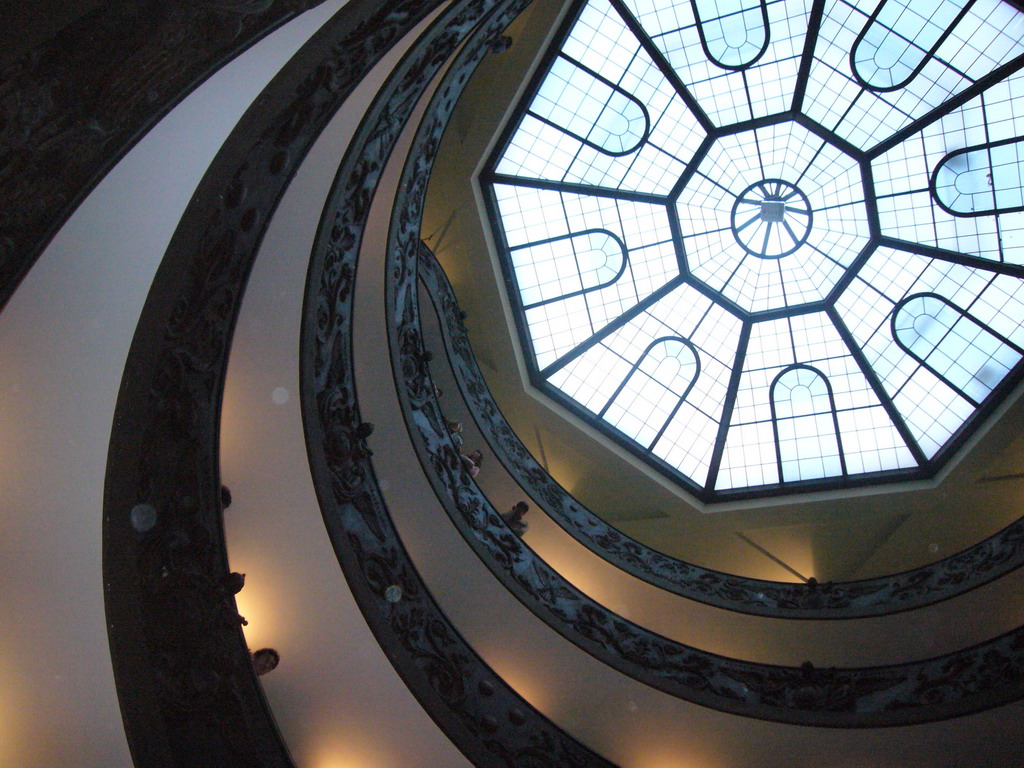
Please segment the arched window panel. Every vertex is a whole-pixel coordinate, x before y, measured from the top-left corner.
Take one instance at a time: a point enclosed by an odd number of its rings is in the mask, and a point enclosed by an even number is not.
[[[770,388],[770,397],[779,471],[782,482],[789,482],[839,476],[844,474],[845,463],[842,456],[835,405],[828,381],[821,372],[805,366],[794,366],[786,369],[775,378]]]
[[[538,305],[594,291],[609,286],[618,280],[626,270],[628,260],[624,243],[613,233],[605,229],[593,229],[561,236],[511,249],[510,254],[522,305],[528,309]]]
[[[715,488],[747,486],[722,484],[728,475],[730,483],[772,476],[771,483],[810,479],[816,471],[823,477],[835,475],[836,462],[846,462],[847,474],[913,467],[914,459],[860,366],[827,313],[815,313],[753,324],[722,461],[723,475]],[[783,400],[773,396],[777,379],[787,387],[795,386],[789,378],[796,382],[806,377],[808,389],[800,394],[814,397]],[[807,370],[812,370],[828,381],[825,390]],[[778,379],[786,371],[806,371],[786,378]],[[786,458],[786,465],[776,465],[782,455]]]
[[[972,315],[936,294],[914,294],[898,304],[892,315],[892,328],[895,339],[902,349],[924,365],[932,372],[976,405],[984,401],[992,391],[1021,359],[1021,354],[1003,338],[981,325]]]
[[[879,247],[869,257],[846,289],[836,300],[837,312],[856,344],[863,350],[873,365],[878,350],[893,344],[890,319],[896,305],[911,294],[929,291],[938,286],[943,286],[943,290],[956,296],[958,290],[970,291],[972,296],[978,296],[994,276],[989,273],[949,262],[940,262],[921,255],[886,247]],[[900,352],[894,359],[902,357]]]
[[[716,304],[709,307],[699,323],[688,337],[690,341],[700,352],[701,374],[694,382],[689,393],[652,448],[654,454],[699,484],[706,483],[715,441],[725,401],[742,325],[739,320]],[[680,298],[691,301],[685,297],[690,290],[680,292]],[[667,305],[658,307],[659,313],[670,309]]]
[[[958,307],[969,307],[969,315],[975,321],[1014,348],[1021,348],[1024,343],[1024,281],[1015,277],[893,249],[880,247],[868,260],[836,304],[859,345],[871,348],[873,337],[882,337],[887,345],[892,339],[890,319],[897,304],[916,294],[937,294],[942,300]]]
[[[591,319],[597,329],[658,289],[679,272],[666,209],[662,206],[641,202],[501,184],[491,186],[497,206],[500,226],[509,249],[506,260],[513,270],[520,292],[520,304],[527,307],[584,294]]]
[[[695,349],[688,341],[679,337],[668,337],[654,341],[620,384],[616,392],[600,414],[605,421],[645,448],[650,448],[679,406],[686,398],[700,374],[700,361]]]
[[[703,137],[692,118],[689,124],[680,121],[672,142],[685,149],[678,156],[648,141],[643,144],[638,152],[624,157],[612,156],[584,144],[574,137],[528,114],[524,116],[496,168],[498,173],[527,178],[585,184],[625,191],[663,195],[668,193],[687,165],[680,157],[690,157]],[[668,131],[674,128],[668,122],[660,127]]]
[[[559,129],[592,148],[609,155],[622,155],[635,152],[646,139],[650,126],[646,108],[633,95],[576,62],[562,55],[555,59],[529,107],[530,114]]]
[[[1006,141],[994,142],[948,153],[936,166],[932,179],[933,194],[941,207],[956,216],[975,216],[1024,211],[1024,138],[1015,138]]]
[[[498,184],[492,187],[508,251],[502,258],[513,273],[528,336],[532,342],[537,369],[543,369],[678,275],[678,262],[665,207],[641,202]]]
[[[607,230],[622,241],[632,264],[641,262],[634,252],[654,245],[672,241],[667,209],[661,205],[626,199],[499,183],[492,185],[506,243],[512,249],[591,230]],[[648,259],[648,269],[667,269],[666,265],[652,264]],[[660,255],[651,258],[663,259]]]
[[[956,188],[941,190],[942,185],[955,181],[958,171],[967,171],[968,162],[978,171],[979,158],[969,152],[988,143],[1012,143],[1017,136],[1024,135],[1024,121],[1016,116],[1024,99],[1024,73],[1017,73],[987,89],[979,96],[926,127],[919,133],[874,160],[873,171],[878,198],[879,216],[883,234],[993,260],[1019,264],[1024,263],[1024,212],[975,216],[950,212],[948,201],[965,209],[982,201],[969,194],[957,203]],[[964,192],[973,191],[993,202],[995,196],[989,192],[986,171],[975,176],[964,174]],[[1010,187],[1015,183],[1012,172],[1003,175],[1003,186]],[[1003,195],[1003,202],[1014,203],[1012,190]],[[941,163],[948,156],[952,157],[952,168]],[[940,187],[939,200],[928,190]],[[1007,161],[1011,159],[1008,153],[1002,157]]]
[[[868,24],[873,8],[859,9],[844,2],[826,3],[824,20],[816,44],[805,96],[800,109],[810,118],[860,148],[869,149],[970,86],[978,79],[1024,52],[1021,34],[1024,15],[1012,8],[995,8],[990,0],[978,0],[966,13],[932,56],[925,56],[924,64],[904,86],[892,91],[872,91],[860,82],[852,67],[849,53],[853,42]]]
[[[645,193],[666,194],[685,169],[686,162],[705,139],[702,128],[683,100],[615,10],[603,0],[586,4],[561,48],[563,56],[556,57],[531,101],[496,166],[496,172],[530,178],[564,181]],[[643,140],[636,142],[636,130],[639,126],[637,104],[645,114]],[[593,99],[581,93],[586,78],[600,93]],[[609,155],[609,151],[626,152],[621,155]]]
[[[692,0],[698,29],[707,57],[719,67],[727,69],[741,69],[750,66],[764,54],[768,47],[770,35],[766,0]]]
[[[765,327],[772,331],[771,343],[784,345],[774,356],[778,361],[775,365],[780,365],[790,356],[796,365],[809,366],[827,379],[831,396],[840,411],[879,404],[852,355],[828,313],[818,312],[792,317]],[[766,363],[770,358],[767,337],[763,346]],[[784,349],[787,343],[791,350]],[[788,339],[785,333],[788,327]]]
[[[977,396],[985,397],[999,371],[1014,366],[1020,351],[1002,334],[993,333],[978,322],[977,317],[968,318],[955,311],[932,309],[937,318],[923,320],[916,329],[913,322],[924,310],[897,314],[902,305],[912,306],[909,300],[917,294],[939,294],[941,305],[971,306],[988,318],[998,314],[1002,307],[1015,308],[1024,296],[1021,280],[1004,280],[984,270],[928,259],[918,255],[882,248],[871,257],[836,303],[837,311],[926,456],[932,457],[976,410]],[[968,343],[978,341],[979,346],[971,351]],[[934,368],[928,361],[934,356]]]
[[[909,0],[883,0],[859,35],[851,51],[852,68],[861,83],[871,90],[884,91],[902,88],[924,67],[927,59],[934,56],[946,34],[966,7],[973,4],[972,0],[918,0],[912,4]]]
[[[827,314],[817,313],[790,318],[789,322],[796,358],[808,364],[826,378],[836,414],[836,421],[847,473],[852,474],[917,466],[912,455],[857,361]],[[820,416],[825,404],[819,393],[816,413]],[[776,414],[789,415],[776,405]]]
[[[706,303],[706,299],[689,286],[684,286],[653,307],[651,313],[665,328],[677,317],[688,317],[687,323],[680,327],[700,354],[701,374],[694,383],[689,394],[652,448],[652,452],[696,482],[705,484],[725,403],[728,398],[729,382],[734,365],[743,324],[739,319],[718,304]]]
[[[661,434],[651,451],[694,482],[705,482],[738,343],[741,322],[685,284],[581,353],[549,376],[547,381],[592,413],[595,420],[604,411],[603,421],[646,446],[644,440]],[[674,320],[689,336],[680,342],[680,336],[664,337],[668,328],[664,319]],[[691,360],[700,360],[699,374],[689,381]],[[630,396],[637,398],[627,414],[623,405]]]
[[[712,122],[721,126],[756,117],[778,114],[789,109],[796,89],[799,65],[810,14],[810,0],[770,0],[762,5],[769,21],[766,27],[761,16],[761,0],[743,0],[739,3],[701,2],[701,17],[712,40],[707,50],[719,52],[723,64],[735,60],[744,71],[725,69],[709,60],[692,0],[625,0],[626,7],[649,32],[654,43],[664,55],[688,90],[699,100]],[[745,31],[741,42],[738,24],[724,37],[722,27],[714,28],[716,18],[724,18],[727,24],[742,20]],[[766,42],[760,56],[752,50],[754,41],[761,39],[762,28]]]

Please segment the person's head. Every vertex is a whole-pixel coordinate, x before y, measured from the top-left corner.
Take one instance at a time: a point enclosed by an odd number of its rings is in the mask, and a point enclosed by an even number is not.
[[[524,501],[518,501],[513,508],[513,510],[517,516],[517,517],[521,517],[527,513],[529,509],[529,505]]]
[[[490,48],[492,53],[498,54],[502,53],[510,48],[514,41],[510,36],[504,35],[494,38],[491,43]]]
[[[449,431],[455,433],[459,433],[463,431],[463,426],[461,422],[457,420],[448,420],[447,424]]]
[[[478,449],[468,454],[468,458],[478,467],[480,466],[482,462],[483,456],[482,452]]]
[[[280,659],[279,653],[274,648],[262,648],[253,653],[252,657],[253,665],[258,676],[266,674],[273,670],[278,666]]]

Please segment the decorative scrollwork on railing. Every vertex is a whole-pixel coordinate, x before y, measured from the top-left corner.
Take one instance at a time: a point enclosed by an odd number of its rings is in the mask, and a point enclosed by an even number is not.
[[[353,279],[369,208],[387,160],[411,111],[434,75],[472,31],[439,89],[454,99],[492,42],[529,0],[460,0],[449,7],[391,76],[361,124],[341,166],[313,252],[307,287],[302,346],[302,402],[311,467],[325,522],[354,595],[369,624],[397,670],[437,722],[477,766],[531,765],[540,768],[611,768],[611,764],[557,728],[498,677],[461,638],[423,584],[397,534],[375,480],[354,393],[352,350]],[[417,403],[424,406],[432,397],[424,352],[414,329],[399,341],[406,347],[404,376]]]
[[[1024,696],[1024,669],[1013,666],[1024,663],[1024,627],[972,648],[925,661],[866,668],[816,668],[809,662],[797,668],[733,660],[681,644],[629,622],[581,593],[512,533],[457,460],[435,401],[417,409],[407,400],[404,410],[422,465],[444,507],[463,537],[507,588],[553,628],[583,650],[633,678],[680,698],[723,711],[769,720],[827,727],[871,727],[910,724],[951,717],[1009,702]],[[408,335],[407,323],[419,323],[415,303],[393,308],[394,334]],[[398,259],[416,259],[416,251],[398,238],[389,251]],[[404,197],[395,208],[399,217],[416,216],[415,201]],[[390,294],[415,302],[415,293],[395,288]],[[404,370],[401,347],[396,346],[395,375]],[[397,266],[388,274],[403,275],[408,270]],[[828,589],[825,584],[808,590]]]
[[[435,397],[423,394],[431,389],[422,369],[425,355],[420,328],[417,273],[422,245],[419,235],[428,179],[439,141],[451,112],[452,98],[442,89],[428,108],[407,157],[393,207],[386,256],[386,302],[390,351],[402,412],[424,472],[443,507],[467,543],[508,590],[551,627],[586,652],[630,677],[677,697],[715,709],[761,719],[828,727],[892,726],[931,721],[988,708],[1024,697],[1024,627],[971,648],[926,661],[865,668],[817,669],[810,661],[799,667],[760,664],[723,657],[678,643],[630,622],[584,595],[510,531],[459,460]]]
[[[704,568],[663,554],[629,537],[590,512],[556,481],[531,454],[502,415],[477,364],[454,292],[434,254],[422,242],[419,249],[419,276],[437,310],[448,360],[469,408],[493,452],[506,470],[551,518],[578,541],[609,562],[643,580],[681,596],[737,612],[782,618],[817,618],[840,619],[885,615],[930,605],[964,593],[998,578],[1024,565],[1024,517],[976,545],[931,564],[897,574],[856,581],[824,583],[786,583],[742,577]]]

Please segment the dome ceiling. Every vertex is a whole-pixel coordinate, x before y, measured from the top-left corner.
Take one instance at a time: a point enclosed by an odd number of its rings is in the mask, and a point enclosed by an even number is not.
[[[1017,155],[1021,132],[1013,100],[1022,95],[1024,15],[1002,2],[856,3],[835,0],[815,14],[809,2],[655,2],[593,0],[575,5],[520,103],[485,171],[484,187],[531,379],[541,390],[706,501],[933,476],[1020,378],[1024,353],[1024,199]]]

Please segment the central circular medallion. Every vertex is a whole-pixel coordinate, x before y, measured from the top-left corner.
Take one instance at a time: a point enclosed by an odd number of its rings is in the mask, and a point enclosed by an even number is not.
[[[731,225],[735,240],[749,253],[760,258],[778,259],[795,252],[807,239],[812,223],[812,210],[807,197],[798,187],[780,179],[764,179],[748,186],[737,196],[732,208]]]
[[[688,274],[740,312],[761,313],[825,301],[870,244],[871,228],[866,209],[860,162],[795,121],[785,122],[722,136],[712,142],[691,173],[678,181],[680,189],[673,203],[682,239],[683,258]]]

